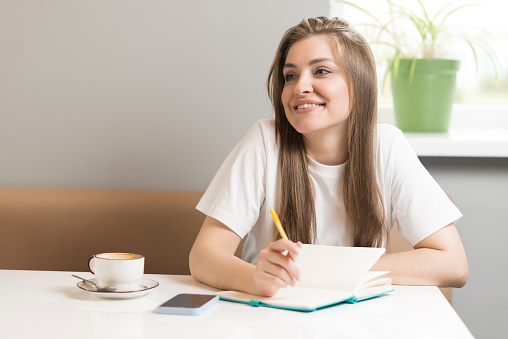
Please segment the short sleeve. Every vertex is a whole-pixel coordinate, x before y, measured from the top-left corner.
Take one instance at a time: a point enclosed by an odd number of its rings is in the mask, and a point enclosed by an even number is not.
[[[408,240],[413,246],[430,235],[451,223],[461,218],[462,214],[422,164],[401,131],[394,128],[390,145],[390,159],[389,163],[391,176],[391,196],[392,220],[397,222],[400,234]]]
[[[205,214],[222,222],[242,238],[249,232],[258,220],[261,206],[265,198],[266,149],[261,122],[257,122],[229,154],[219,169],[196,208]]]

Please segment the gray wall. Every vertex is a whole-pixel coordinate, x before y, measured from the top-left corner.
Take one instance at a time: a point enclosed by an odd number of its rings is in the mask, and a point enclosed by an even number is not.
[[[226,155],[256,120],[273,116],[265,91],[265,80],[277,45],[285,30],[306,16],[329,15],[329,0],[195,0],[191,1],[149,0],[0,0],[0,187],[48,187],[204,190]]]
[[[0,0],[0,187],[104,188],[204,190],[229,151],[257,119],[273,116],[265,92],[265,79],[278,42],[284,31],[305,16],[328,15],[328,0],[217,0],[172,1],[164,0]],[[454,294],[454,307],[475,335],[482,338],[495,337],[507,332],[508,302],[504,287],[508,278],[505,249],[508,232],[506,217],[508,184],[508,159],[451,159],[423,158],[423,162],[443,187],[453,198],[465,216],[458,226],[468,254],[471,273],[468,285]]]
[[[441,186],[452,198],[462,212],[464,216],[457,224],[457,228],[460,234],[467,254],[470,273],[466,286],[461,289],[454,289],[453,300],[453,306],[463,321],[477,338],[498,338],[505,337],[508,332],[508,295],[506,289],[508,278],[507,242],[508,236],[508,158],[421,158],[421,161]]]

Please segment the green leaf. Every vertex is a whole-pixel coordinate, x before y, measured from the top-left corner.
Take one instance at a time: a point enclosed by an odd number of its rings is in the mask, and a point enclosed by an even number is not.
[[[476,76],[478,73],[478,59],[476,51],[473,44],[471,42],[467,37],[468,36],[463,36],[463,37],[469,46],[473,54],[475,62],[475,64]]]
[[[395,79],[398,78],[399,71],[400,67],[400,50],[397,50],[394,57],[393,62],[393,76]]]
[[[438,30],[439,30],[443,29],[445,22],[451,14],[452,14],[461,9],[466,7],[475,6],[474,4],[465,4],[467,5],[463,5],[456,8],[447,13],[443,19],[442,19],[440,24],[438,26]]]
[[[410,72],[410,78],[409,81],[411,86],[413,83],[414,78],[415,70],[417,59],[415,58],[413,58],[411,63]]]

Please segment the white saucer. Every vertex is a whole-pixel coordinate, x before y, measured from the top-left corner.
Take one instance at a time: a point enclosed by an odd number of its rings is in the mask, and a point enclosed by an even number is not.
[[[109,299],[127,299],[136,298],[144,295],[151,289],[156,287],[160,284],[156,281],[148,279],[142,279],[139,289],[130,291],[117,291],[111,292],[97,291],[92,287],[88,284],[83,281],[78,282],[77,285],[79,288],[99,297]],[[97,279],[88,279],[97,284]]]

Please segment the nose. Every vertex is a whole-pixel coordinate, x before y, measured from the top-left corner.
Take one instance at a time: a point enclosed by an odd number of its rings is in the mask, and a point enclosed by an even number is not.
[[[302,95],[306,93],[311,93],[313,90],[311,78],[310,76],[302,74],[298,79],[298,80],[295,86],[295,94],[300,95]]]

